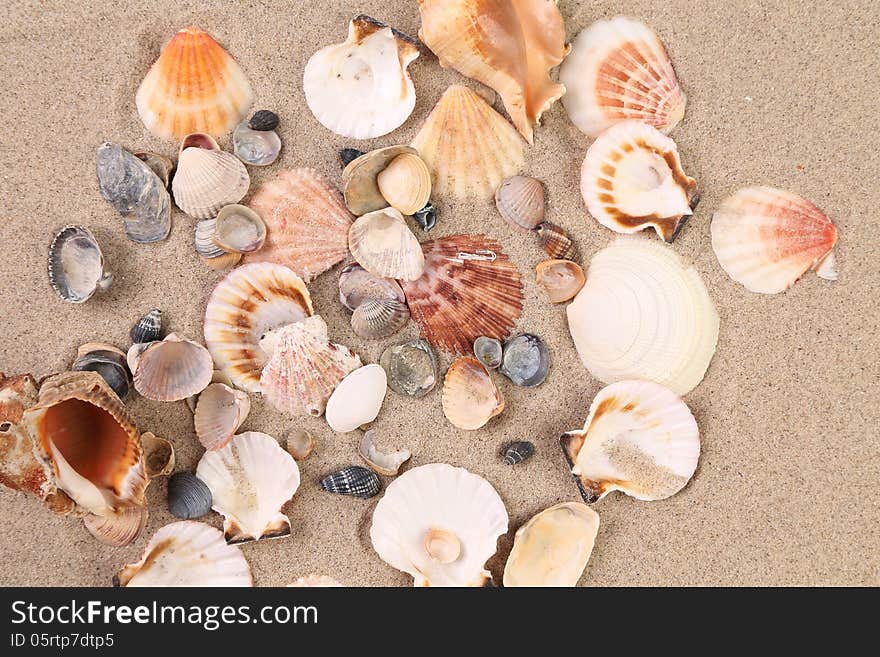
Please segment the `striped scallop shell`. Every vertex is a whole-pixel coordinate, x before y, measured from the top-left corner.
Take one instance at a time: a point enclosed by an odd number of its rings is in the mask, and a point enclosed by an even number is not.
[[[388,337],[396,333],[408,323],[410,316],[409,310],[406,304],[396,299],[389,299],[367,299],[353,311],[351,319],[352,329],[357,336],[367,339],[380,339]]]
[[[170,334],[164,340],[151,343],[137,356],[133,379],[136,391],[146,398],[157,401],[178,401],[199,393],[210,384],[214,368],[211,356],[207,349],[201,345],[189,340],[179,338],[176,334]]]
[[[172,181],[172,191],[176,205],[189,216],[198,219],[209,219],[215,217],[225,205],[237,203],[246,195],[250,184],[250,179],[246,167],[235,155],[218,149],[190,146],[182,149],[179,156],[176,172]]]
[[[348,236],[349,249],[357,262],[367,271],[381,277],[410,281],[418,279],[423,273],[425,264],[424,255],[417,239],[409,228],[400,212],[389,207],[384,209],[371,212],[358,218],[351,227]]]

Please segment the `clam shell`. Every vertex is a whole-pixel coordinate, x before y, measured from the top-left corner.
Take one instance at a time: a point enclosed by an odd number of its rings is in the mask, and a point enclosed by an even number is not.
[[[522,176],[513,176],[502,183],[495,192],[495,204],[502,217],[514,228],[528,230],[534,230],[543,221],[545,212],[545,197],[543,185],[538,179]]]
[[[160,309],[154,308],[138,320],[136,324],[132,327],[129,333],[130,340],[134,344],[145,343],[160,340],[162,331],[162,323],[161,318],[162,314]]]
[[[546,378],[549,371],[550,363],[549,352],[543,340],[533,334],[521,334],[508,340],[504,343],[503,358],[499,371],[517,386],[526,387],[534,387],[541,384]]]
[[[529,459],[534,454],[535,448],[533,443],[526,441],[517,441],[506,444],[503,453],[503,459],[506,465],[515,465],[523,462]]]
[[[381,193],[390,206],[396,209],[404,215],[412,215],[423,208],[429,201],[431,193],[431,176],[427,166],[419,156],[411,153],[404,153],[394,158],[377,176],[376,182]]]
[[[235,433],[248,416],[250,409],[250,401],[247,393],[233,389],[221,383],[211,383],[199,394],[194,413],[194,424],[197,437],[206,450],[213,450],[222,448],[231,440]]]
[[[576,250],[573,243],[567,233],[560,227],[549,222],[542,222],[536,230],[540,242],[545,252],[553,259],[558,259],[573,260],[576,256]]]
[[[156,436],[150,432],[144,432],[140,437],[143,455],[145,472],[149,479],[168,475],[173,471],[176,461],[174,448],[170,441]]]
[[[348,235],[349,249],[357,262],[368,271],[378,276],[409,281],[417,280],[424,272],[425,262],[424,255],[417,239],[407,226],[401,214],[393,208],[385,208],[359,217],[352,225]]]
[[[401,449],[390,452],[381,452],[375,446],[373,440],[374,430],[367,430],[364,434],[359,445],[358,453],[370,467],[372,469],[380,474],[387,476],[396,476],[403,463],[410,459],[412,455],[410,451],[405,449]]]
[[[150,151],[136,151],[132,154],[146,164],[149,168],[162,182],[164,187],[168,188],[175,165],[174,161],[170,158],[164,155]]]
[[[114,346],[97,343],[88,343],[78,348],[77,357],[71,368],[74,371],[92,371],[100,374],[120,399],[125,399],[132,385],[132,377],[127,366],[126,355]]]
[[[350,466],[325,477],[320,481],[321,489],[331,493],[345,495],[367,499],[377,495],[382,486],[377,474],[360,466]]]
[[[168,507],[171,514],[175,517],[186,520],[201,518],[209,513],[213,504],[211,492],[207,485],[194,475],[188,472],[180,472],[171,477],[168,482]]]
[[[296,429],[291,431],[286,440],[287,450],[295,459],[300,460],[306,459],[313,452],[315,445],[314,437],[307,431],[303,429]]]
[[[557,259],[542,261],[536,267],[536,281],[546,292],[551,303],[562,303],[570,300],[575,297],[585,284],[586,278],[581,266],[571,260]]]
[[[225,256],[228,253],[215,242],[216,232],[216,219],[205,219],[197,222],[194,234],[194,242],[197,253],[204,259],[209,260]]]
[[[339,294],[340,302],[348,309],[353,311],[370,299],[394,300],[405,304],[405,296],[399,284],[393,279],[377,276],[367,271],[357,263],[350,263],[340,272],[339,283]]]
[[[139,536],[145,525],[148,517],[148,512],[146,508],[136,507],[128,507],[116,513],[105,516],[90,514],[83,518],[83,524],[90,534],[105,544],[115,547],[122,547],[130,544]]]
[[[394,299],[368,299],[355,309],[351,318],[351,325],[354,332],[357,336],[367,339],[380,339],[388,337],[399,331],[408,323],[410,315],[409,310],[405,303]]]
[[[222,208],[215,219],[214,242],[222,249],[228,252],[247,253],[258,251],[264,244],[267,233],[266,225],[258,214],[245,205],[231,204]]]
[[[481,336],[474,341],[473,350],[476,357],[486,368],[495,369],[501,365],[503,357],[503,347],[500,341],[486,336]]]
[[[375,420],[380,410],[387,391],[387,377],[383,368],[376,364],[371,364],[359,368],[348,374],[338,385],[327,402],[326,419],[332,430],[341,433],[348,432]]]
[[[463,430],[477,430],[504,410],[504,399],[484,366],[474,358],[464,357],[456,360],[451,364],[445,376],[442,394],[442,406],[444,414],[451,424]]]
[[[401,155],[408,154],[418,157],[417,151],[409,146],[394,145],[364,153],[350,149],[355,157],[345,164],[342,176],[342,186],[344,199],[347,206],[352,213],[359,216],[388,207],[389,201],[383,196],[378,183],[378,176],[394,161]]]
[[[225,205],[237,203],[245,196],[250,185],[250,178],[245,166],[235,155],[217,149],[200,146],[188,146],[181,149],[176,172],[172,181],[172,191],[176,205],[185,213],[196,219],[207,219],[215,217]]]
[[[420,338],[415,340],[394,344],[385,349],[380,358],[380,364],[386,372],[388,386],[399,394],[411,397],[418,398],[425,396],[433,389],[438,378],[438,367],[436,355],[430,345],[426,340]]]
[[[233,151],[236,156],[245,163],[255,166],[267,166],[273,163],[280,153],[282,146],[280,138],[274,130],[255,130],[250,128],[246,122],[242,122],[235,129],[233,133]]]
[[[55,235],[49,248],[48,267],[49,280],[52,287],[63,300],[73,303],[84,303],[97,291],[106,290],[112,282],[113,278],[111,273],[105,270],[104,259],[100,247],[91,232],[82,226],[68,225]]]
[[[206,348],[192,341],[179,338],[176,334],[171,334],[163,340],[152,343],[138,356],[134,373],[134,385],[139,394],[154,401],[178,401],[201,392],[209,385],[213,374],[213,362],[210,354]]]

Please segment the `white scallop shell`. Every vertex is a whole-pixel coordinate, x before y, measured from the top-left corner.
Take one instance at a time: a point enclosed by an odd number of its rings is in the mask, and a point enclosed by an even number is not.
[[[172,191],[176,205],[189,216],[198,219],[209,219],[215,217],[225,205],[237,203],[246,195],[250,184],[250,179],[246,167],[235,155],[219,150],[191,146],[181,151],[172,184]]]
[[[351,226],[348,237],[350,251],[357,262],[369,272],[381,277],[412,281],[416,280],[422,276],[425,266],[425,258],[418,240],[409,228],[400,212],[393,208],[389,207],[360,216]]]

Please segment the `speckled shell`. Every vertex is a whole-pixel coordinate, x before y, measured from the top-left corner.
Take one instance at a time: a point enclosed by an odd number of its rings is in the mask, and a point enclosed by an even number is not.
[[[190,146],[182,149],[179,156],[176,172],[172,181],[172,191],[175,203],[183,212],[196,219],[207,219],[215,217],[225,205],[237,203],[246,195],[251,181],[245,165],[235,155],[218,149],[195,146]]]
[[[350,466],[321,479],[320,484],[324,490],[331,493],[363,498],[370,498],[378,494],[381,488],[381,483],[378,476],[369,469],[359,466]]]

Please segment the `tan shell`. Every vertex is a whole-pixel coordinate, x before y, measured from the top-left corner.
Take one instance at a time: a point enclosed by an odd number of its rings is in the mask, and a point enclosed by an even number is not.
[[[230,252],[219,256],[209,258],[201,257],[200,258],[207,266],[214,270],[220,270],[233,268],[238,264],[242,257],[242,253]]]
[[[416,237],[408,227],[401,213],[393,208],[385,208],[359,217],[351,227],[348,238],[349,249],[357,262],[366,270],[381,277],[410,281],[420,278],[424,270],[425,262],[421,247]]]
[[[250,178],[245,166],[234,154],[220,150],[215,141],[206,139],[206,135],[189,136],[185,138],[180,152],[176,171],[171,186],[175,204],[188,215],[197,219],[207,219],[215,217],[225,205],[237,203],[245,196],[250,185]]]
[[[408,146],[400,145],[395,145],[374,150],[352,160],[343,170],[342,178],[345,203],[352,213],[359,216],[387,207],[389,203],[380,191],[378,183],[378,176],[384,170],[400,155],[407,154],[418,156],[417,150]]]
[[[562,303],[575,297],[584,285],[586,280],[585,274],[579,264],[569,260],[557,259],[540,262],[536,267],[536,281],[546,292],[551,303]]]
[[[536,229],[539,224],[543,221],[545,213],[545,197],[543,185],[538,179],[522,176],[514,176],[504,181],[497,189],[495,193],[495,203],[500,214],[512,227],[531,231]]]
[[[266,225],[258,214],[247,206],[236,204],[232,204],[222,207],[216,218],[214,241],[218,246],[228,252],[243,253],[249,253],[257,251],[263,246],[267,233]]]
[[[558,226],[549,222],[543,222],[538,226],[537,231],[538,237],[544,251],[553,259],[562,259],[573,260],[576,256],[576,248],[565,230]]]
[[[417,154],[405,153],[394,158],[385,169],[378,174],[376,181],[382,195],[391,207],[395,208],[404,215],[411,215],[422,209],[429,202],[431,191],[431,177],[427,165]]]
[[[315,441],[311,433],[301,428],[292,430],[288,436],[286,442],[287,451],[298,461],[306,459],[313,452],[315,445]]]
[[[161,476],[167,476],[173,471],[176,461],[174,447],[170,441],[156,436],[150,432],[143,432],[140,437],[142,449],[145,472],[148,478],[152,479]]]
[[[211,380],[213,372],[213,362],[207,349],[201,345],[190,340],[182,339],[175,334],[170,334],[164,340],[151,343],[137,356],[134,374],[134,385],[139,394],[149,399],[157,401],[177,401],[199,393],[207,387]]]
[[[221,383],[210,383],[198,397],[194,414],[194,424],[197,437],[206,450],[214,450],[222,448],[231,440],[235,433],[248,416],[250,409],[250,400],[246,392],[235,390]]]
[[[83,518],[83,523],[85,527],[95,538],[108,545],[115,547],[122,547],[130,544],[139,536],[145,525],[148,517],[148,512],[146,508],[138,507],[127,507],[116,513],[105,516],[90,514]]]
[[[442,394],[442,406],[445,417],[456,427],[465,430],[476,430],[485,425],[489,420],[502,412],[505,404],[501,393],[495,385],[486,369],[477,359],[465,357],[456,360],[451,364],[445,376]]]

